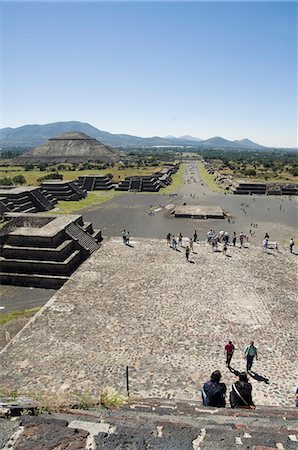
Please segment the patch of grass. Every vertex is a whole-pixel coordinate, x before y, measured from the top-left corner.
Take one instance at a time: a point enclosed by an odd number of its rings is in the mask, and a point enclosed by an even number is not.
[[[123,406],[128,402],[128,398],[118,393],[115,389],[110,387],[107,387],[102,391],[101,396],[101,405],[107,408],[112,407],[119,407]]]
[[[108,191],[96,191],[88,192],[87,196],[85,199],[78,201],[59,201],[54,210],[50,210],[47,214],[71,214],[86,208],[99,205],[107,201],[112,199],[118,193],[114,190],[110,190]]]
[[[160,170],[160,166],[152,166],[121,168],[123,167],[117,165],[114,167],[109,167],[105,169],[95,169],[77,170],[73,171],[69,170],[58,170],[57,166],[53,166],[57,172],[63,176],[63,180],[72,181],[83,175],[100,175],[113,174],[113,182],[117,183],[124,179],[126,176],[148,175]],[[37,180],[46,175],[53,173],[51,170],[40,171],[39,169],[27,170],[29,171],[24,170],[22,166],[10,166],[8,167],[0,167],[0,177],[7,177],[12,178],[17,175],[23,175],[26,180],[26,185],[37,186],[40,184]]]
[[[1,312],[0,315],[0,325],[2,325],[6,323],[16,319],[20,317],[29,316],[31,316],[38,312],[41,309],[38,307],[34,308],[33,308],[25,310],[14,311],[6,313]]]
[[[160,193],[165,194],[171,194],[175,192],[183,183],[184,176],[188,165],[187,163],[181,163],[179,169],[172,177],[172,183],[168,186],[160,191]]]
[[[202,179],[208,186],[213,192],[224,192],[224,189],[219,186],[214,179],[214,174],[209,174],[201,161],[197,161],[197,163],[200,175]]]

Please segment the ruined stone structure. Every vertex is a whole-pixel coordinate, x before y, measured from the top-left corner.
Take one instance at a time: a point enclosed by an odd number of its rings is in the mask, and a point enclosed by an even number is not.
[[[151,192],[158,192],[161,187],[159,180],[157,176],[150,175],[148,176],[135,176],[127,177],[119,183],[115,190],[125,191],[138,192],[144,191]]]
[[[267,187],[266,183],[257,182],[249,181],[234,181],[231,187],[233,194],[258,194],[265,195],[267,191]]]
[[[16,164],[30,163],[31,164],[72,162],[88,162],[92,161],[111,162],[116,162],[119,158],[119,154],[114,150],[95,139],[83,133],[74,131],[64,133],[54,138],[50,139],[43,144],[27,152],[15,159]]]
[[[84,223],[81,215],[65,215],[54,216],[30,214],[4,213],[4,224],[0,231],[1,256],[0,261],[0,279],[2,284],[7,284],[51,288],[58,288],[62,286],[77,267],[92,253],[99,248],[99,243],[101,239],[101,230],[94,230],[91,223]]]
[[[294,195],[298,195],[298,184],[290,184],[284,185],[277,183],[273,183],[275,184],[270,184],[269,183],[267,193],[268,191],[268,195],[290,195],[288,196]]]
[[[82,189],[76,182],[72,181],[49,180],[42,183],[43,190],[54,197],[58,200],[71,201],[77,201],[82,199],[86,197],[86,191]]]
[[[123,191],[140,192],[156,192],[170,184],[172,181],[171,175],[177,171],[179,166],[175,164],[171,165],[167,165],[160,171],[156,172],[151,175],[143,176],[130,176],[121,181],[115,189]]]
[[[211,218],[214,219],[224,219],[225,215],[222,209],[219,207],[197,206],[195,205],[183,205],[179,206],[176,206],[172,212],[175,217],[182,218],[205,219]]]
[[[100,190],[109,190],[113,188],[112,179],[112,178],[106,175],[101,176],[99,175],[86,175],[82,176],[79,176],[77,183],[79,187],[83,190],[87,191]]]
[[[0,213],[9,212],[15,212],[32,213],[37,212],[52,210],[57,202],[57,199],[51,195],[52,194],[39,187],[16,187],[12,188],[6,187],[0,189]]]

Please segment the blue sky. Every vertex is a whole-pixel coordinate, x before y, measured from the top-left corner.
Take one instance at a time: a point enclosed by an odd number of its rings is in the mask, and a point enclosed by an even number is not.
[[[229,139],[249,138],[261,144],[271,146],[297,146],[297,2],[124,2],[1,2],[1,127],[15,127],[27,124],[74,120],[87,122],[102,130],[143,136],[162,135],[191,135],[203,138],[219,135]]]

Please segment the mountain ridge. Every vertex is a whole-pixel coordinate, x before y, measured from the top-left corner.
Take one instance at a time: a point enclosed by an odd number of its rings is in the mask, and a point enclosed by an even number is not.
[[[179,137],[171,136],[161,137],[157,136],[147,137],[141,137],[122,133],[116,134],[101,130],[87,123],[76,121],[70,121],[66,122],[55,122],[41,125],[37,124],[28,124],[16,128],[8,127],[0,129],[0,147],[33,147],[42,144],[47,140],[65,132],[75,131],[84,133],[100,141],[104,144],[113,147],[120,147],[125,148],[138,147],[142,148],[151,147],[173,147],[178,146],[198,148],[222,148],[255,149],[262,149],[266,148],[246,138],[241,140],[231,141],[219,136],[212,137],[206,140],[187,135]]]

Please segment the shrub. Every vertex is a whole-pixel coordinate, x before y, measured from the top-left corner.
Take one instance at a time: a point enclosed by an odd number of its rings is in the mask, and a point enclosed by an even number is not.
[[[13,182],[14,184],[18,184],[21,185],[26,184],[26,178],[22,175],[18,175],[13,177]]]
[[[37,179],[38,182],[42,182],[42,181],[50,179],[56,179],[63,180],[63,175],[58,173],[59,172],[54,172],[56,173],[50,173],[42,177]]]
[[[243,169],[243,174],[246,176],[256,176],[256,170],[254,169],[245,169],[244,171]]]
[[[115,389],[110,387],[107,387],[102,391],[100,401],[101,401],[101,405],[107,408],[112,407],[119,407],[123,406],[127,403],[128,399],[128,398],[118,393]]]
[[[3,186],[12,186],[14,184],[12,179],[8,177],[3,177],[5,178],[0,178],[0,185]]]

